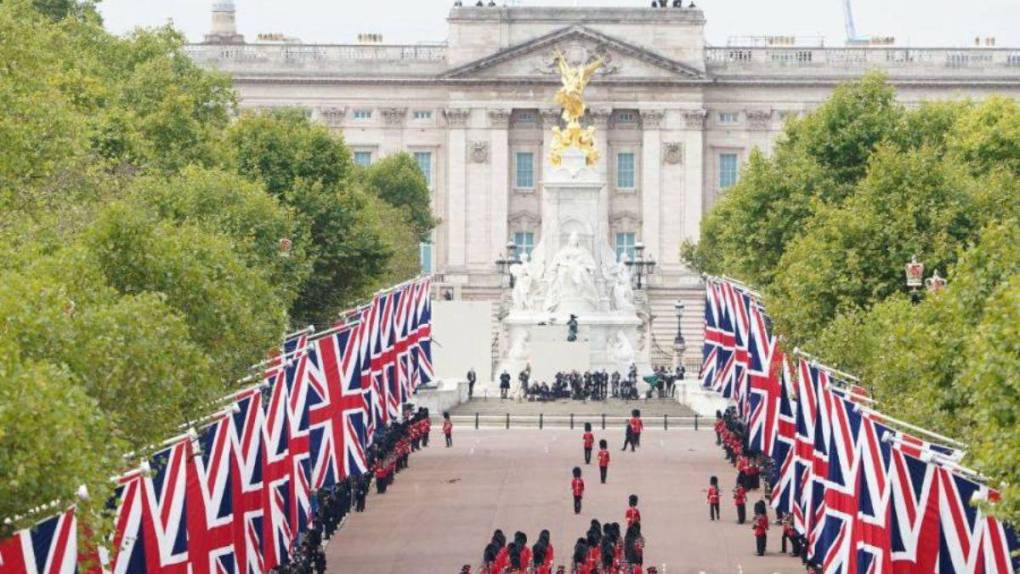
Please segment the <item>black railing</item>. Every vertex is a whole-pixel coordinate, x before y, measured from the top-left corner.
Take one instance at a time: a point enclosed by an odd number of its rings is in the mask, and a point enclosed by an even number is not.
[[[567,428],[572,430],[583,426],[586,422],[599,427],[603,430],[618,428],[622,429],[630,420],[629,416],[605,414],[607,413],[585,414],[570,413],[566,414],[513,414],[509,413],[489,414],[474,413],[469,415],[451,415],[451,420],[456,426],[473,424],[474,429],[485,428],[523,429],[530,428],[542,429],[549,428]],[[678,415],[662,414],[660,424],[650,424],[652,420],[659,421],[658,417],[645,416],[644,420],[646,429],[687,429],[700,430],[700,415]]]

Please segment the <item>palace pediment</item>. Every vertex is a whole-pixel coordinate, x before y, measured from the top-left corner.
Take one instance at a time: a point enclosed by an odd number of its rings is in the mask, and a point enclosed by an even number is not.
[[[587,63],[601,56],[606,62],[593,78],[594,83],[623,83],[649,81],[701,81],[706,75],[694,67],[583,26],[571,26],[550,33],[450,70],[440,76],[445,79],[456,80],[533,81],[559,81],[559,73],[553,55],[560,50],[572,65]]]

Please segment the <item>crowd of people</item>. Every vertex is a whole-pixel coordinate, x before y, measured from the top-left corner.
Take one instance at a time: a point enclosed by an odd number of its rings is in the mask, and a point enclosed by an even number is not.
[[[416,411],[406,409],[402,420],[380,428],[374,437],[373,444],[365,453],[369,472],[343,479],[332,485],[318,489],[310,499],[312,513],[306,530],[298,534],[289,556],[272,571],[278,574],[324,574],[326,565],[323,543],[331,538],[350,512],[365,512],[367,496],[374,478],[378,494],[383,494],[399,472],[407,468],[411,453],[429,445],[429,434],[431,427],[428,409],[420,408]]]
[[[601,523],[596,519],[592,519],[588,531],[576,540],[569,561],[571,574],[636,574],[644,572],[656,574],[656,567],[643,568],[644,556],[644,539],[641,533],[640,513],[636,510],[637,496],[631,495],[626,518],[627,523],[626,530],[622,529],[620,523],[612,522]],[[482,561],[476,574],[553,574],[555,553],[548,530],[542,530],[534,544],[529,547],[527,534],[520,531],[515,532],[512,541],[508,542],[502,530],[497,529],[483,550]],[[558,574],[565,574],[567,566],[561,565],[554,571]],[[470,565],[462,567],[462,574],[472,573]]]
[[[746,504],[749,491],[756,491],[762,488],[763,477],[773,476],[772,459],[748,448],[748,437],[746,425],[741,421],[734,408],[730,407],[724,412],[717,412],[715,424],[716,444],[722,446],[727,460],[735,467],[737,474],[732,493],[738,524],[746,524]],[[808,561],[803,550],[806,546],[806,537],[795,530],[792,515],[784,515],[779,511],[775,523],[781,530],[780,553],[800,557],[809,572],[816,571],[819,566]],[[767,502],[771,488],[766,479],[762,498],[754,503],[751,525],[755,538],[757,556],[764,556],[766,552],[768,530],[770,525]],[[720,492],[718,478],[712,475],[706,497],[710,508],[710,520],[720,520],[719,505]]]
[[[512,375],[504,369],[499,377],[500,398],[505,399],[513,397],[530,401],[579,400],[606,400],[611,398],[627,400],[636,400],[641,397],[638,389],[639,377],[637,367],[632,364],[625,377],[618,370],[610,373],[605,370],[587,371],[564,371],[556,373],[551,384],[546,381],[532,381],[530,367],[526,367],[517,376],[518,385],[512,393]],[[645,397],[670,398],[674,396],[677,381],[685,377],[685,368],[681,365],[672,370],[660,366],[654,369],[654,374],[643,378],[650,385]],[[473,389],[477,376],[472,368],[468,373],[469,395],[473,395]]]

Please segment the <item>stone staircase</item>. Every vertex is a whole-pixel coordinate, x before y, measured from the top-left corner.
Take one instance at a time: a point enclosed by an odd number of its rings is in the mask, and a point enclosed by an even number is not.
[[[686,345],[683,362],[690,376],[695,376],[700,365],[700,357],[703,338],[704,294],[701,287],[682,287],[656,286],[647,291],[649,309],[652,317],[650,354],[652,364],[672,366],[674,362],[674,341],[677,330],[677,321],[675,303],[679,298],[685,305],[683,317],[682,331]]]

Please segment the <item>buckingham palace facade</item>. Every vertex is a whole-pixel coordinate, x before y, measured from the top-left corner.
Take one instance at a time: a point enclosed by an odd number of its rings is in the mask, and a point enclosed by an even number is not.
[[[698,237],[700,218],[735,180],[753,148],[769,151],[787,118],[817,107],[838,84],[876,68],[886,73],[906,105],[927,99],[978,98],[995,93],[1020,96],[1020,49],[994,48],[806,47],[749,42],[746,46],[709,47],[704,39],[705,14],[698,8],[604,8],[456,6],[448,14],[448,37],[443,43],[388,45],[367,34],[356,44],[309,44],[278,39],[248,43],[234,30],[234,3],[222,0],[213,6],[213,26],[204,43],[188,45],[189,54],[201,65],[232,74],[242,109],[304,108],[313,118],[343,133],[357,163],[368,164],[388,154],[405,151],[415,156],[431,187],[433,211],[441,220],[431,243],[422,246],[423,266],[436,274],[438,285],[465,299],[499,299],[506,281],[495,261],[506,256],[508,241],[527,252],[540,240],[543,168],[560,111],[552,101],[560,82],[553,55],[558,49],[575,62],[601,57],[606,61],[585,92],[600,154],[597,168],[607,183],[609,245],[630,256],[639,242],[656,265],[645,290],[652,325],[652,357],[664,363],[671,357],[677,326],[675,300],[686,301],[683,325],[689,363],[700,353],[702,295],[699,280],[679,259],[679,244]]]

